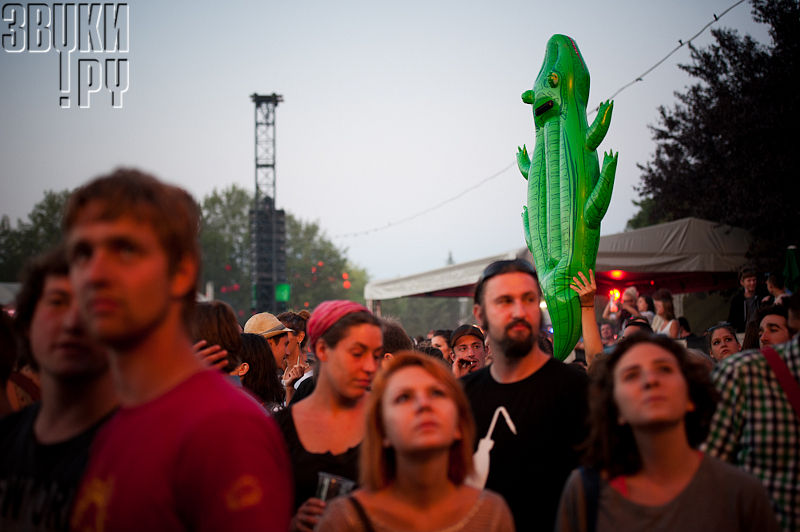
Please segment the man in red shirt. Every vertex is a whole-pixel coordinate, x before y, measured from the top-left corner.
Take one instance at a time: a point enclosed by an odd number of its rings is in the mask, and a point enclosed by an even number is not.
[[[97,436],[90,462],[72,512],[71,527],[75,530],[287,530],[289,523],[292,491],[286,447],[274,421],[251,399],[231,385],[216,371],[206,369],[194,353],[186,324],[193,310],[200,258],[197,236],[199,218],[196,204],[186,192],[135,170],[121,169],[82,186],[71,197],[63,219],[71,277],[89,332],[110,350],[110,365],[122,408]]]

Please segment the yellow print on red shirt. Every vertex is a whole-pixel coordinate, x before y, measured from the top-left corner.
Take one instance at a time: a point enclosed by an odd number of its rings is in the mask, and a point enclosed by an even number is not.
[[[85,483],[74,507],[71,523],[71,530],[82,532],[104,532],[108,508],[113,490],[114,482],[110,476],[108,479],[94,478]]]
[[[244,474],[234,481],[225,496],[226,508],[231,511],[237,511],[254,506],[260,503],[263,497],[263,491],[259,479],[251,474]]]

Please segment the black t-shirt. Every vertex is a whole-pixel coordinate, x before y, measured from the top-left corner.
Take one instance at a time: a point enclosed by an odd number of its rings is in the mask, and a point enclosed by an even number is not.
[[[578,465],[577,445],[583,442],[587,435],[587,376],[581,368],[570,367],[554,359],[550,359],[532,375],[518,382],[502,384],[494,380],[488,367],[465,376],[461,379],[475,418],[478,443],[475,458],[476,471],[479,478],[482,469],[485,475],[488,451],[488,476],[484,487],[501,494],[506,500],[513,514],[517,531],[553,531],[560,495],[570,472]],[[514,435],[500,406],[504,408],[516,431]]]
[[[40,408],[40,402],[0,419],[0,531],[43,531],[68,530],[70,511],[74,496],[88,461],[90,446],[98,429],[110,416],[106,416],[86,431],[68,440],[53,444],[40,444],[35,438],[33,425]]]
[[[295,511],[308,499],[315,496],[318,480],[317,472],[325,472],[343,477],[358,482],[358,457],[360,445],[351,448],[339,455],[334,455],[329,452],[319,454],[308,452],[302,445],[299,439],[291,412],[292,408],[288,407],[273,414],[286,441],[292,466],[295,486]]]

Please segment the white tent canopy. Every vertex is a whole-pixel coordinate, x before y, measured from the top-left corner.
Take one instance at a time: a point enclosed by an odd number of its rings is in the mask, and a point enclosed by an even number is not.
[[[497,260],[512,259],[516,257],[518,252],[527,252],[527,249],[522,249],[471,261],[394,279],[389,280],[369,282],[365,287],[365,300],[381,300],[428,293],[474,284],[487,265]]]
[[[600,272],[623,270],[629,272],[659,274],[693,273],[734,272],[746,261],[746,252],[750,243],[750,237],[746,230],[695,218],[686,218],[675,221],[602,237],[600,239],[596,266],[599,284],[601,276]],[[492,262],[503,259],[524,258],[532,262],[532,258],[527,248],[523,247],[505,253],[394,279],[373,281],[365,286],[364,299],[371,301],[418,295],[466,295],[465,288],[473,285],[485,267]]]

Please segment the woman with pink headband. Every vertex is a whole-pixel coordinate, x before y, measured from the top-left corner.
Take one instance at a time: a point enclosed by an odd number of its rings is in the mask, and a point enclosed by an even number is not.
[[[324,510],[326,503],[316,496],[318,473],[327,473],[355,481],[358,477],[358,451],[365,434],[365,398],[383,355],[383,339],[379,320],[365,306],[349,301],[325,301],[317,306],[307,323],[309,345],[318,360],[318,374],[315,390],[306,398],[274,415],[286,439],[294,473],[296,514],[292,520],[292,531],[312,531]]]

